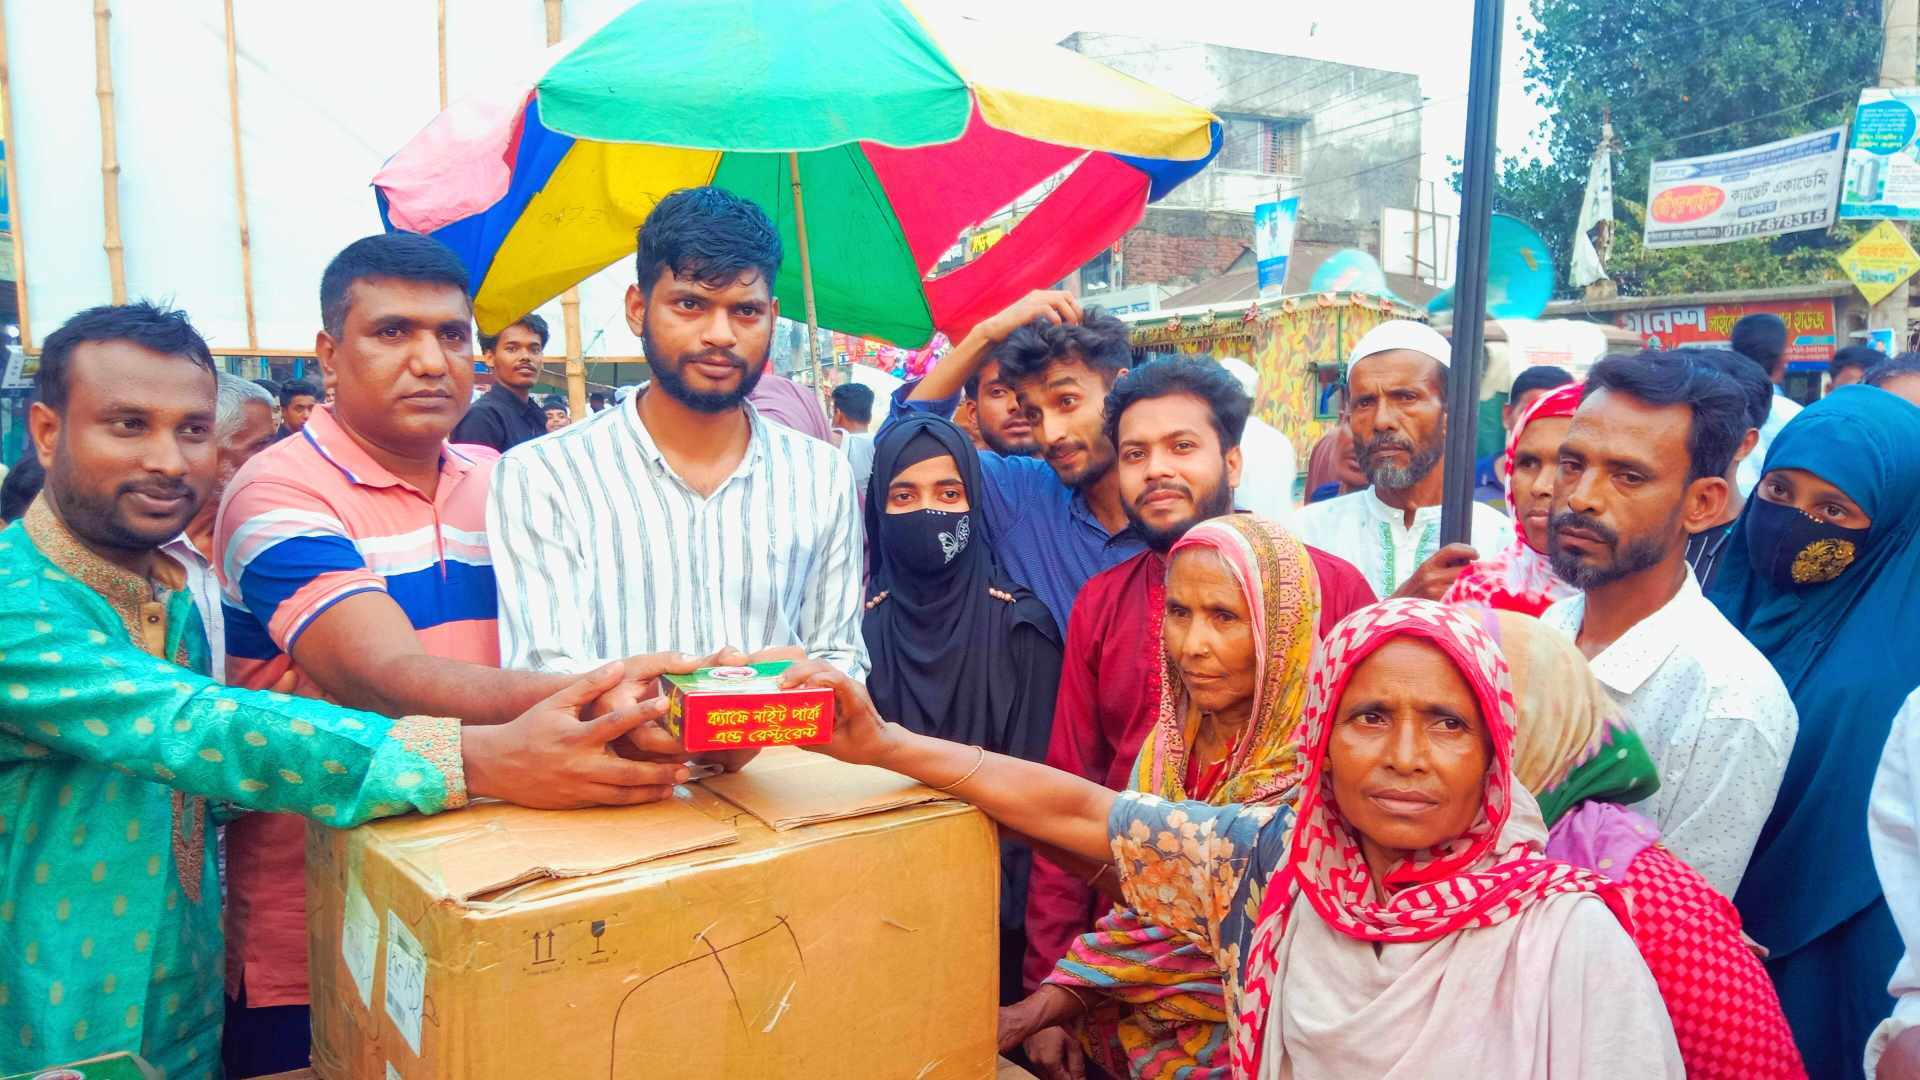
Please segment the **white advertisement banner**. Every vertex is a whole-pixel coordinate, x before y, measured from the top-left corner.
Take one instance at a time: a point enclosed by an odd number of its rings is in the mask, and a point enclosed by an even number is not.
[[[1713,244],[1829,227],[1833,223],[1845,151],[1842,128],[1837,127],[1728,153],[1656,162],[1651,167],[1643,246],[1654,249]]]

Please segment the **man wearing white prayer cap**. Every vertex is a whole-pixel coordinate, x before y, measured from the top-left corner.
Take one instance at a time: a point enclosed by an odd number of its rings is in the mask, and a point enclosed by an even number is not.
[[[1513,527],[1506,515],[1484,504],[1472,503],[1471,544],[1439,544],[1447,411],[1446,382],[1450,351],[1448,340],[1427,324],[1394,319],[1372,329],[1356,344],[1347,363],[1348,421],[1359,462],[1371,483],[1368,488],[1303,508],[1294,519],[1300,540],[1349,561],[1366,576],[1380,596],[1415,596],[1438,600],[1478,552],[1499,550],[1511,538]]]
[[[1283,433],[1255,416],[1249,416],[1240,444],[1243,462],[1240,482],[1233,492],[1237,508],[1250,511],[1290,526],[1294,505],[1293,490],[1297,469],[1295,449]],[[1240,384],[1250,400],[1257,400],[1258,377],[1255,369],[1244,360],[1228,357],[1218,361]]]

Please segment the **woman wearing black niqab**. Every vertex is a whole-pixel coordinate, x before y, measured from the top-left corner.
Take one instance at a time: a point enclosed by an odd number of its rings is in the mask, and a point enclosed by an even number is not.
[[[992,525],[979,502],[984,483],[976,451],[961,430],[942,418],[917,415],[892,424],[877,438],[865,512],[871,570],[863,632],[873,665],[867,686],[881,715],[919,732],[1035,761],[1045,758],[1063,655],[1062,635],[1044,604],[997,567],[989,540]],[[1003,1001],[1019,1000],[1029,850],[1003,838],[1001,902]]]

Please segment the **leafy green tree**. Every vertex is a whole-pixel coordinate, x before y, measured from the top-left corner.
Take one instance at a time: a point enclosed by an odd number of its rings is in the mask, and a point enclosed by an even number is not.
[[[1880,43],[1879,0],[1532,0],[1535,19],[1522,72],[1526,88],[1549,113],[1546,144],[1551,160],[1506,158],[1499,164],[1494,208],[1533,224],[1551,247],[1562,292],[1591,153],[1600,139],[1603,110],[1609,108],[1619,148],[1613,157],[1617,230],[1609,271],[1624,294],[1643,295],[1784,285],[1838,277],[1831,258],[1859,236],[1855,226],[1712,246],[1648,252],[1639,245],[1650,165],[1654,160],[1721,152],[1838,124],[1849,118],[1860,89],[1876,81]]]

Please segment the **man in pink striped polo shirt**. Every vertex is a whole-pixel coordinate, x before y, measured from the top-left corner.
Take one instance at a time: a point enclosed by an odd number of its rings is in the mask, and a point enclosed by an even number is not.
[[[495,451],[447,444],[447,438],[469,405],[473,380],[472,315],[467,272],[451,249],[426,236],[397,233],[364,238],[343,250],[326,269],[321,287],[323,329],[316,337],[316,356],[335,393],[334,405],[314,409],[304,429],[256,456],[232,479],[219,515],[214,548],[224,588],[230,683],[252,689],[277,688],[387,714],[450,716],[481,724],[502,723],[571,681],[574,676],[499,670],[494,574],[483,515]],[[229,827],[228,987],[230,996],[225,1054],[228,1075],[248,1076],[306,1067],[309,1035],[303,820],[290,815],[255,814]],[[677,761],[656,764],[657,786],[607,789],[603,802],[630,804],[664,797],[680,774]],[[664,669],[689,670],[692,664],[663,656],[629,661],[629,695]]]

